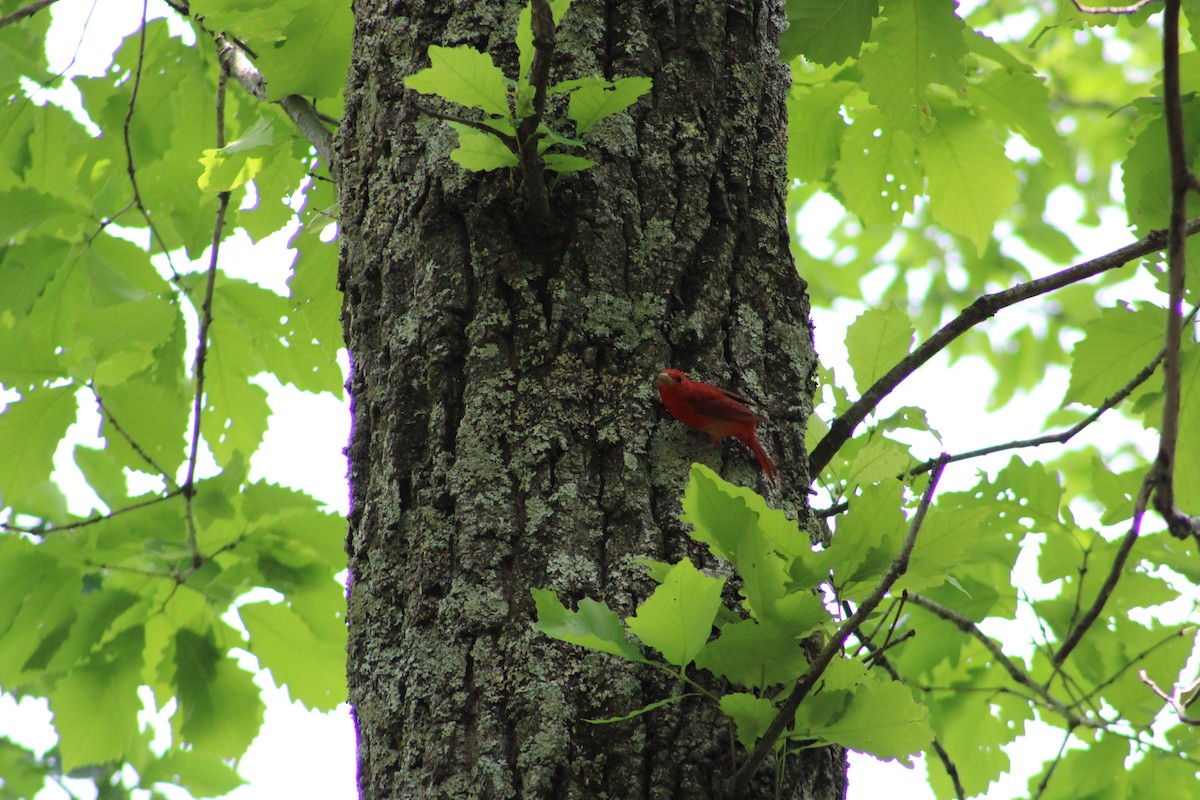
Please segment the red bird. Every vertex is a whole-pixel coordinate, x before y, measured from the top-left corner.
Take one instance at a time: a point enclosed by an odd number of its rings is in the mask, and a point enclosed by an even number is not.
[[[733,436],[749,447],[756,457],[761,468],[772,483],[777,483],[777,472],[774,464],[761,447],[756,435],[756,425],[764,420],[748,407],[754,403],[738,393],[702,382],[691,380],[679,369],[668,368],[657,374],[657,387],[664,406],[676,419],[689,427],[709,435],[714,445],[727,436]]]

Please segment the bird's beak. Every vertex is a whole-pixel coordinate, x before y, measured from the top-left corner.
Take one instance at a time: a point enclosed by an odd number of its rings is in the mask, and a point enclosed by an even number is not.
[[[671,383],[671,379],[669,375],[664,371],[660,371],[656,377],[656,382],[661,385]]]

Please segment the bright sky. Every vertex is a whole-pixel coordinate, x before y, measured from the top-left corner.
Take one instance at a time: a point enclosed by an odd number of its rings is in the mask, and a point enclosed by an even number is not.
[[[227,796],[235,800],[262,800],[286,797],[355,798],[354,734],[347,707],[328,715],[304,711],[260,673],[267,709],[265,726],[239,767],[249,784]],[[274,413],[262,447],[252,463],[252,478],[264,477],[302,490],[344,513],[347,495],[343,454],[349,426],[348,406],[328,397],[314,397],[264,379]],[[994,377],[984,365],[963,360],[950,371],[944,357],[937,358],[891,398],[884,409],[913,404],[925,408],[933,427],[941,432],[947,451],[962,451],[993,443],[997,429],[1022,436],[1041,432],[1030,425],[1060,403],[1067,380],[1065,370],[1052,373],[1034,396],[1020,398],[1002,412],[980,420]],[[130,0],[82,0],[62,0],[52,8],[55,23],[51,33],[52,66],[72,74],[102,74],[121,37],[139,24],[142,3]],[[912,771],[894,762],[883,763],[867,756],[851,755],[849,800],[865,800],[886,796],[917,800],[932,800],[921,763]],[[0,733],[41,751],[55,742],[46,703],[27,700],[18,707],[7,695],[0,698]],[[862,309],[847,306],[832,312],[814,312],[818,354],[848,380],[843,341],[846,327]],[[1057,746],[1036,735],[1022,740],[1010,750],[1017,771],[993,786],[987,797],[1008,797],[1022,792],[1028,777]],[[254,279],[280,290],[290,265],[285,234],[258,248],[253,259],[236,257],[236,244],[223,251],[223,267],[240,262],[255,264]],[[977,469],[1001,466],[1011,457],[1005,453],[988,462],[959,465],[946,471],[946,485],[957,489],[973,483]],[[836,203],[816,201],[806,208],[800,230],[827,230],[829,216],[843,213]],[[1104,226],[1112,234],[1108,242],[1098,240],[1095,231],[1088,231],[1086,257],[1130,241],[1123,218]],[[1003,312],[991,326],[992,336],[1001,336],[1021,319],[1018,311]],[[1050,205],[1062,214],[1065,229],[1072,230],[1071,198]],[[151,3],[151,16],[176,16],[157,0]],[[39,800],[69,798],[61,789],[51,788],[39,795]],[[73,481],[68,457],[58,475],[69,485]],[[80,426],[81,438],[95,435],[94,420]],[[55,101],[71,106],[70,91],[54,94]],[[818,253],[823,243],[815,237],[803,243]],[[1130,422],[1129,437],[1145,435]],[[263,264],[271,265],[272,275],[263,280]],[[81,792],[84,786],[72,781],[72,791]],[[1045,272],[1070,265],[1046,265]],[[88,503],[86,488],[77,498]]]

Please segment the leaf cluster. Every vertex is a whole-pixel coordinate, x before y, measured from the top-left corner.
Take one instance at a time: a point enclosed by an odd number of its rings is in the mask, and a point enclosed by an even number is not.
[[[523,153],[532,141],[544,169],[558,177],[594,166],[594,161],[574,153],[586,147],[584,139],[602,119],[624,111],[650,90],[653,82],[647,77],[626,77],[610,81],[593,75],[540,86],[532,72],[536,53],[532,0],[519,14],[516,39],[519,54],[517,79],[509,79],[495,63],[491,55],[469,46],[446,47],[432,46],[428,49],[430,65],[405,79],[405,85],[422,94],[436,96],[462,108],[483,111],[483,120],[429,112],[448,121],[457,134],[458,144],[449,157],[470,171],[487,171],[521,166]],[[565,117],[573,123],[573,136],[557,131],[549,125],[535,101],[539,92],[544,92],[551,102],[566,102]],[[549,4],[556,25],[570,5],[570,0],[556,0]],[[524,136],[522,122],[533,118],[532,134]]]
[[[687,557],[674,564],[642,560],[658,587],[624,620],[602,603],[583,598],[576,612],[566,608],[552,590],[534,589],[538,630],[562,641],[655,667],[677,677],[683,687],[716,703],[732,719],[738,741],[749,750],[760,739],[810,665],[814,634],[830,635],[836,622],[820,590],[821,585],[847,586],[880,580],[891,561],[886,541],[871,549],[836,547],[814,553],[808,534],[750,490],[727,483],[706,466],[693,464],[680,519],[690,526],[689,535],[705,547],[729,577],[720,577],[698,570]],[[815,696],[800,706],[786,736],[773,743],[774,750],[834,743],[883,757],[905,760],[927,747],[931,737],[927,712],[904,687],[849,653],[836,659],[815,678]],[[618,722],[683,699],[681,694],[600,722]],[[880,501],[899,524],[890,532],[904,534],[898,492]],[[727,581],[737,588],[737,602],[730,606],[721,603]]]

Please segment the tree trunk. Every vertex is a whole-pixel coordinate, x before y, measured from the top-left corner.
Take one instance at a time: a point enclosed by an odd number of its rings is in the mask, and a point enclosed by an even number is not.
[[[734,442],[718,448],[665,415],[655,393],[654,375],[668,365],[759,398],[771,416],[762,441],[778,462],[785,488],[771,500],[796,515],[807,515],[803,431],[811,406],[815,365],[804,285],[790,260],[785,212],[786,68],[775,60],[782,8],[770,0],[704,0],[687,7],[670,3],[576,0],[560,26],[550,81],[586,76],[651,76],[654,89],[629,111],[601,123],[587,154],[597,166],[559,181],[550,195],[550,227],[533,226],[512,172],[468,173],[448,159],[455,140],[447,125],[420,112],[402,79],[427,64],[427,46],[467,44],[491,52],[509,77],[515,75],[516,2],[357,2],[354,53],[340,144],[344,324],[352,361],[349,690],[358,729],[360,790],[363,798],[458,797],[719,797],[734,768],[730,726],[711,703],[695,697],[625,722],[597,726],[584,720],[623,714],[682,690],[649,669],[554,642],[532,630],[531,587],[553,588],[567,603],[592,596],[628,615],[653,587],[634,557],[676,561],[684,553],[712,568],[685,536],[677,515],[690,460],[708,462],[733,479],[766,487],[749,452]],[[845,754],[829,747],[789,759],[779,797],[842,798]],[[765,768],[753,796],[775,797],[772,771]]]

